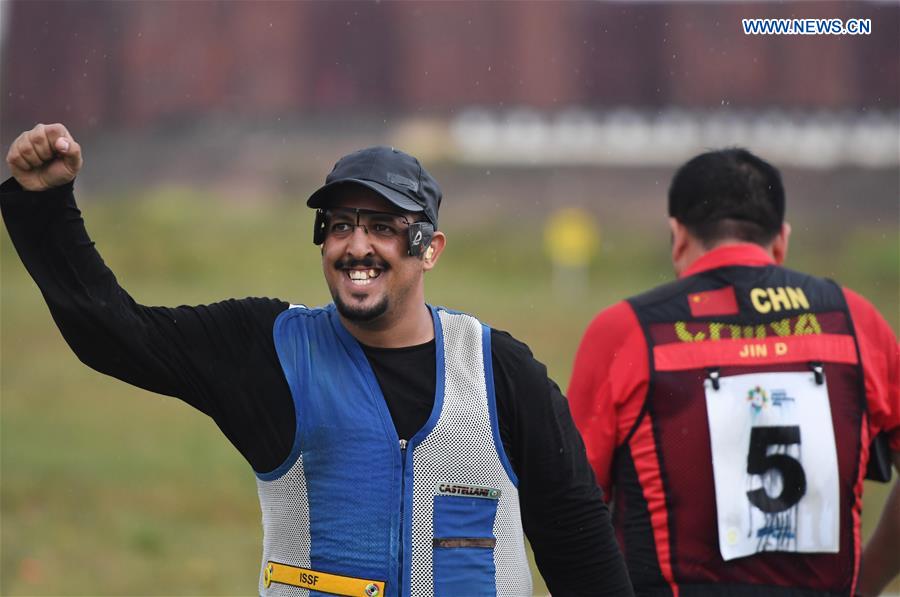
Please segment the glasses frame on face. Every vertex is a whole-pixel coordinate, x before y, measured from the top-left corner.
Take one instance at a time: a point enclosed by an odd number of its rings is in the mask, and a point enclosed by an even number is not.
[[[413,223],[403,214],[356,208],[330,208],[324,210],[324,229],[325,237],[332,237],[340,239],[350,238],[357,228],[362,228],[365,233],[382,240],[392,240],[402,237]],[[338,229],[341,225],[347,227]],[[365,216],[366,222],[362,221]]]
[[[374,227],[372,223],[362,224],[360,220],[360,215],[381,216],[400,219],[405,224],[408,241],[407,251],[409,256],[421,258],[430,244],[435,232],[433,224],[426,220],[416,220],[410,221],[404,214],[392,212],[353,208],[321,208],[316,211],[313,239],[314,245],[322,245],[329,236],[334,236],[334,231],[330,231],[331,223],[331,216],[334,212],[341,211],[347,212],[349,229],[344,231],[338,238],[349,239],[357,227],[362,227],[364,231],[369,237],[369,229]],[[402,231],[397,231],[388,235],[380,234],[376,230],[372,237],[386,242],[402,236]]]

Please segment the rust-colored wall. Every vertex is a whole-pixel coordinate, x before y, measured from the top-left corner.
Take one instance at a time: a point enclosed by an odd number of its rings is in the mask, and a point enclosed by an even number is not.
[[[8,5],[2,64],[2,125],[19,126],[43,120],[62,120],[88,126],[124,127],[187,119],[212,112],[248,117],[345,111],[386,113],[450,111],[471,104],[502,108],[524,105],[550,109],[574,105],[601,107],[625,104],[649,108],[674,104],[692,108],[721,106],[847,109],[896,109],[900,103],[897,34],[900,29],[900,6],[890,3],[645,4],[578,2],[32,2],[15,0]],[[739,21],[746,17],[783,17],[872,18],[874,30],[870,36],[744,36]]]

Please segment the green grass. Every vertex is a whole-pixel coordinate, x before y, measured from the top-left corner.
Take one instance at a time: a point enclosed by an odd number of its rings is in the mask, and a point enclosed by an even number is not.
[[[0,593],[7,595],[247,595],[256,591],[261,533],[255,482],[250,469],[207,418],[174,399],[156,396],[99,375],[80,364],[62,341],[37,290],[19,262],[4,231],[0,280],[0,416],[0,515],[2,519]],[[276,199],[254,203],[223,203],[205,195],[169,186],[127,201],[82,201],[88,227],[106,261],[137,300],[146,304],[195,304],[236,296],[274,296],[311,305],[328,302],[318,252],[311,244],[311,214],[301,203]],[[577,297],[552,288],[553,271],[543,254],[540,214],[534,212],[500,222],[458,220],[448,225],[449,247],[437,269],[427,277],[429,301],[472,313],[528,343],[563,388],[567,385],[573,355],[583,329],[597,311],[630,294],[671,278],[666,230],[661,226],[630,226],[628,220],[611,218],[603,223],[602,249],[584,280],[585,292]],[[825,229],[820,237],[795,240],[791,262],[795,267],[838,278],[868,295],[897,329],[898,237],[896,225],[873,229]],[[884,497],[884,488],[868,485],[864,531],[871,530]]]

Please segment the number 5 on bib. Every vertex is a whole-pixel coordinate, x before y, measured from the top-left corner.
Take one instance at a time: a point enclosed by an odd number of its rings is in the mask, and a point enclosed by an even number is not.
[[[714,477],[720,552],[725,561],[764,552],[835,553],[839,551],[839,485],[836,449],[827,386],[823,377],[820,384],[812,372],[749,373],[720,378],[718,390],[706,379],[705,389]]]

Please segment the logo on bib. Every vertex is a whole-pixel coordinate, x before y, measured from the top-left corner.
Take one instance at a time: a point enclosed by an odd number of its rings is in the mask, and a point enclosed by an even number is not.
[[[750,404],[751,407],[754,412],[758,413],[768,406],[770,402],[769,397],[765,390],[759,386],[757,386],[748,390],[747,400]]]
[[[749,390],[746,399],[750,404],[751,408],[754,413],[758,413],[770,407],[781,407],[786,403],[790,403],[794,402],[794,398],[788,395],[784,389],[774,389],[768,394],[766,390],[759,386],[755,386]]]
[[[438,482],[436,487],[438,495],[455,495],[467,497],[473,497],[498,500],[501,495],[501,490],[487,487],[470,485],[465,485],[446,482]]]

